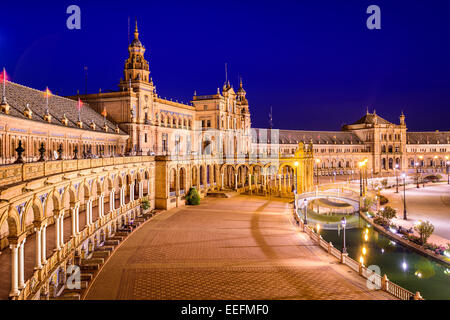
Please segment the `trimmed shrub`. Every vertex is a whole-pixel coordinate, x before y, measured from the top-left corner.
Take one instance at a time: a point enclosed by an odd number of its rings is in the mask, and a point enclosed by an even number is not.
[[[144,200],[142,200],[141,205],[142,209],[145,210],[149,209],[150,208],[150,204],[148,200],[146,199]]]
[[[189,205],[199,205],[200,203],[200,197],[196,188],[192,187],[189,190],[188,194],[186,196],[186,203]]]
[[[384,204],[388,203],[388,199],[383,195],[381,195],[379,196],[380,200],[380,205],[386,205]]]
[[[414,226],[414,229],[418,232],[420,236],[421,242],[423,245],[427,243],[428,238],[431,236],[434,231],[434,226],[428,221],[424,221],[426,222],[423,222],[418,225]]]

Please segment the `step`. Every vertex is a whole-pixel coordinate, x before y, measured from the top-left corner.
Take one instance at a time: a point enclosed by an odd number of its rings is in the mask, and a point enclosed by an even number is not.
[[[91,271],[95,271],[99,269],[100,265],[101,264],[84,264],[80,266],[81,271],[83,271],[83,273],[87,273]]]
[[[80,284],[80,289],[70,289],[66,287],[61,295],[62,296],[64,296],[75,293],[79,293],[82,290],[86,289],[88,286],[88,281],[81,281]]]
[[[120,240],[106,240],[105,242],[105,246],[117,246],[120,242]]]
[[[95,249],[97,250],[95,251],[109,251],[109,252],[114,250],[114,246],[110,245],[104,245]]]
[[[64,293],[60,296],[50,299],[52,300],[81,300],[81,296],[80,293],[74,292],[67,292],[69,293]]]
[[[102,258],[95,258],[93,257],[89,259],[82,259],[80,265],[81,263],[81,267],[82,266],[97,264],[102,264],[104,263],[104,259]]]
[[[91,273],[81,273],[80,278],[81,281],[91,281],[93,277],[93,274]]]
[[[126,236],[115,235],[109,238],[108,239],[107,241],[111,240],[115,240],[122,241],[125,237]]]
[[[97,250],[92,253],[92,258],[101,258],[105,260],[109,257],[110,253],[111,252],[106,250],[98,251]]]
[[[116,232],[113,237],[113,238],[118,237],[124,237],[128,236],[129,233],[124,231],[118,231],[120,232]]]

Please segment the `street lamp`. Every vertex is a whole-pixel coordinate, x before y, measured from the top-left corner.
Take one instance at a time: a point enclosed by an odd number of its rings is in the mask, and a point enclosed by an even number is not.
[[[404,182],[403,188],[404,193],[403,200],[404,204],[403,202],[404,210],[404,220],[407,220],[406,202],[406,174],[404,173],[402,173],[403,182]]]
[[[343,246],[342,253],[347,253],[345,238],[346,221],[346,219],[344,216],[341,220],[341,224],[343,228]]]
[[[319,185],[319,167],[320,159],[316,159],[315,162],[316,160],[316,166],[317,170],[316,171],[317,185]]]
[[[363,162],[361,161],[362,162],[358,162],[360,177],[360,196],[361,198],[363,194],[362,179],[362,170]]]
[[[304,223],[306,226],[307,222],[307,200],[305,197],[304,202],[304,209],[305,207],[304,211],[305,209],[304,218]]]
[[[297,194],[297,169],[299,164],[296,160],[294,164],[295,168],[295,174],[294,172],[295,180],[295,194]]]

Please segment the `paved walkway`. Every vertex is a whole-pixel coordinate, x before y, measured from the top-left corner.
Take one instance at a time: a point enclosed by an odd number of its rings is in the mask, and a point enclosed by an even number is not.
[[[366,288],[365,280],[312,243],[304,233],[299,233],[292,223],[290,205],[284,200],[242,196],[227,199],[212,198],[203,200],[200,206],[188,206],[163,212],[155,217],[129,236],[108,261],[95,280],[87,294],[86,299],[360,299],[392,299],[390,295],[380,291],[370,291]]]
[[[429,238],[428,242],[442,245],[446,247],[450,240],[450,185],[446,184],[433,184],[429,183],[423,188],[421,183],[418,189],[415,184],[406,186],[406,204],[408,221],[403,220],[403,186],[399,187],[399,193],[395,193],[395,187],[387,190],[383,190],[382,194],[388,197],[389,201],[387,205],[397,209],[397,217],[392,220],[394,224],[408,228],[413,227],[415,223],[419,220],[423,221],[428,220],[434,225],[435,229],[434,234]]]

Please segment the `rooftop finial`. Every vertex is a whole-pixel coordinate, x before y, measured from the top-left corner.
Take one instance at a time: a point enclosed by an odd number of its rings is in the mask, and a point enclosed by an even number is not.
[[[369,114],[369,109],[367,105],[366,110],[366,114]]]

